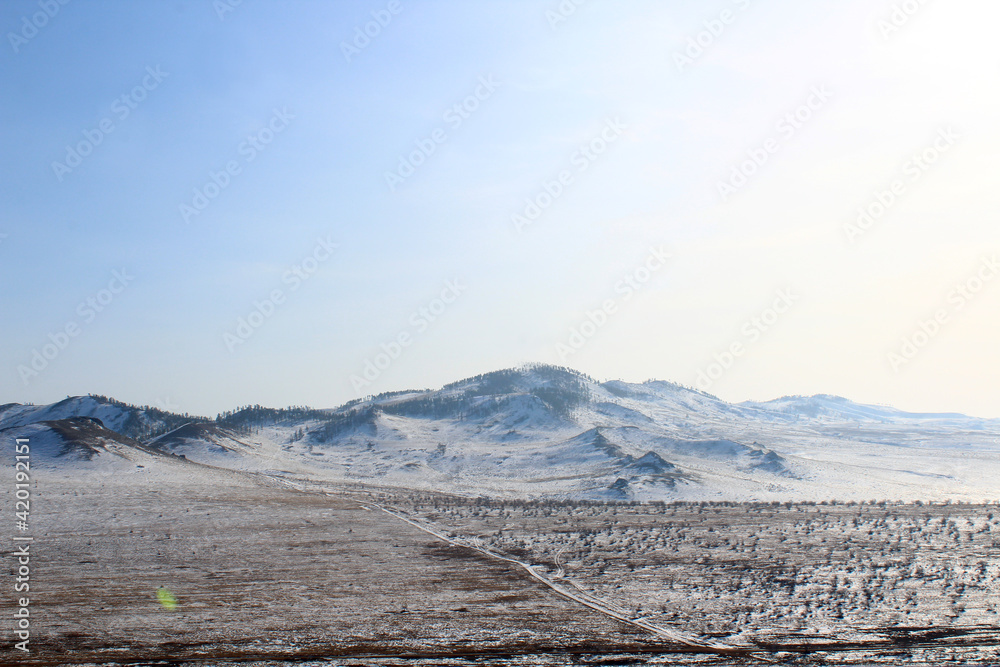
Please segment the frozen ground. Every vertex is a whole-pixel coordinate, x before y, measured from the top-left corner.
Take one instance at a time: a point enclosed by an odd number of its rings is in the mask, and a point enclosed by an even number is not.
[[[749,504],[591,505],[501,502],[411,497],[406,513],[496,552],[512,554],[636,616],[736,642],[762,642],[773,636],[843,638],[863,629],[973,627],[1000,627],[1000,562],[994,557],[1000,548],[1000,506],[949,504]]]
[[[940,664],[946,661],[987,664],[998,661],[996,531],[1000,531],[995,507],[960,505],[717,506],[502,503],[235,472],[162,456],[139,471],[69,477],[52,470],[37,473],[33,509],[33,653],[0,658],[30,665],[145,662],[220,664],[226,660],[259,659],[270,665],[312,657],[336,665],[466,664],[473,654],[488,664],[759,664],[762,659],[789,664]],[[700,650],[636,626],[643,622],[730,651]],[[553,590],[545,581],[616,612],[625,622]],[[161,585],[177,596],[178,608],[168,611],[155,595]],[[530,566],[540,577],[531,576],[517,562]]]
[[[349,655],[459,655],[471,651],[526,652],[615,647],[622,651],[650,646],[641,632],[565,600],[507,564],[434,539],[408,524],[349,497],[291,490],[269,480],[170,461],[159,469],[137,474],[64,478],[52,473],[37,473],[33,507],[32,652],[25,657],[4,647],[0,660],[28,665],[119,662],[156,659],[216,661],[226,658],[280,658]],[[171,611],[158,604],[156,592],[163,585],[175,595],[180,605]]]

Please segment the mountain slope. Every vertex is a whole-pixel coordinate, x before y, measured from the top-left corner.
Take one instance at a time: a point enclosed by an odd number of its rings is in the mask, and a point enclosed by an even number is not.
[[[147,406],[139,407],[129,405],[104,396],[72,396],[51,405],[36,406],[12,403],[0,406],[0,430],[16,427],[48,420],[58,420],[73,417],[90,417],[100,420],[103,426],[131,438],[144,439],[178,426],[193,418]]]
[[[148,447],[139,442],[108,428],[97,418],[75,416],[62,419],[48,420],[7,428],[3,432],[5,437],[26,439],[30,442],[31,465],[37,469],[58,469],[64,472],[77,471],[102,471],[108,473],[120,473],[144,468],[171,457]]]
[[[978,501],[994,495],[1000,470],[1000,421],[949,414],[914,414],[879,406],[865,406],[835,396],[787,397],[765,402],[728,403],[710,394],[660,380],[635,384],[617,380],[600,383],[571,369],[536,365],[473,376],[434,390],[393,392],[359,399],[334,409],[244,407],[209,421],[126,405],[103,397],[78,397],[47,406],[0,406],[0,430],[73,417],[97,418],[110,430],[142,441],[148,450],[218,466],[279,472],[316,480],[357,481],[469,494],[526,497],[614,498],[628,500],[679,499],[969,498]]]

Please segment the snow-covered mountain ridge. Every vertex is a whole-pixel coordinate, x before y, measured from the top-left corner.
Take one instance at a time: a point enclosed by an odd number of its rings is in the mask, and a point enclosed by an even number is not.
[[[76,397],[48,406],[0,405],[0,432],[6,433],[77,417],[95,417],[105,429],[142,442],[147,451],[217,466],[274,471],[312,479],[360,481],[471,494],[627,499],[966,498],[978,500],[995,497],[1000,469],[1000,421],[949,413],[915,414],[826,395],[732,404],[704,392],[663,381],[600,382],[570,369],[534,364],[471,377],[434,390],[392,392],[353,401],[334,409],[246,407],[208,420],[126,405],[103,397]]]

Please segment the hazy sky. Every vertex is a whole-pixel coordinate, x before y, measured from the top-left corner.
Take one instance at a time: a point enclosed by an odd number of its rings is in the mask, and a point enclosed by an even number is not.
[[[1000,418],[1000,208],[999,6],[991,0],[688,1],[549,1],[123,2],[36,0],[0,4],[0,152],[1,402],[49,402],[89,392],[206,415],[247,403],[331,407],[366,393],[426,387],[530,361],[564,364],[602,379],[664,379],[704,388],[730,401],[826,392],[912,410],[951,410]]]

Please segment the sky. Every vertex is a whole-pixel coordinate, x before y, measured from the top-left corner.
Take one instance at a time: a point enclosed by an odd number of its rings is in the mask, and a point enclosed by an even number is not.
[[[990,0],[687,1],[635,0],[244,2],[10,0],[0,4],[0,351],[0,402],[46,403],[87,392],[204,416],[243,405],[334,407],[359,396],[409,388],[431,388],[475,374],[535,362],[571,367],[601,380],[671,380],[735,401],[824,393],[916,411],[951,411],[1000,418],[1000,188],[995,187],[1000,155],[1000,43],[994,38],[1000,7]]]

